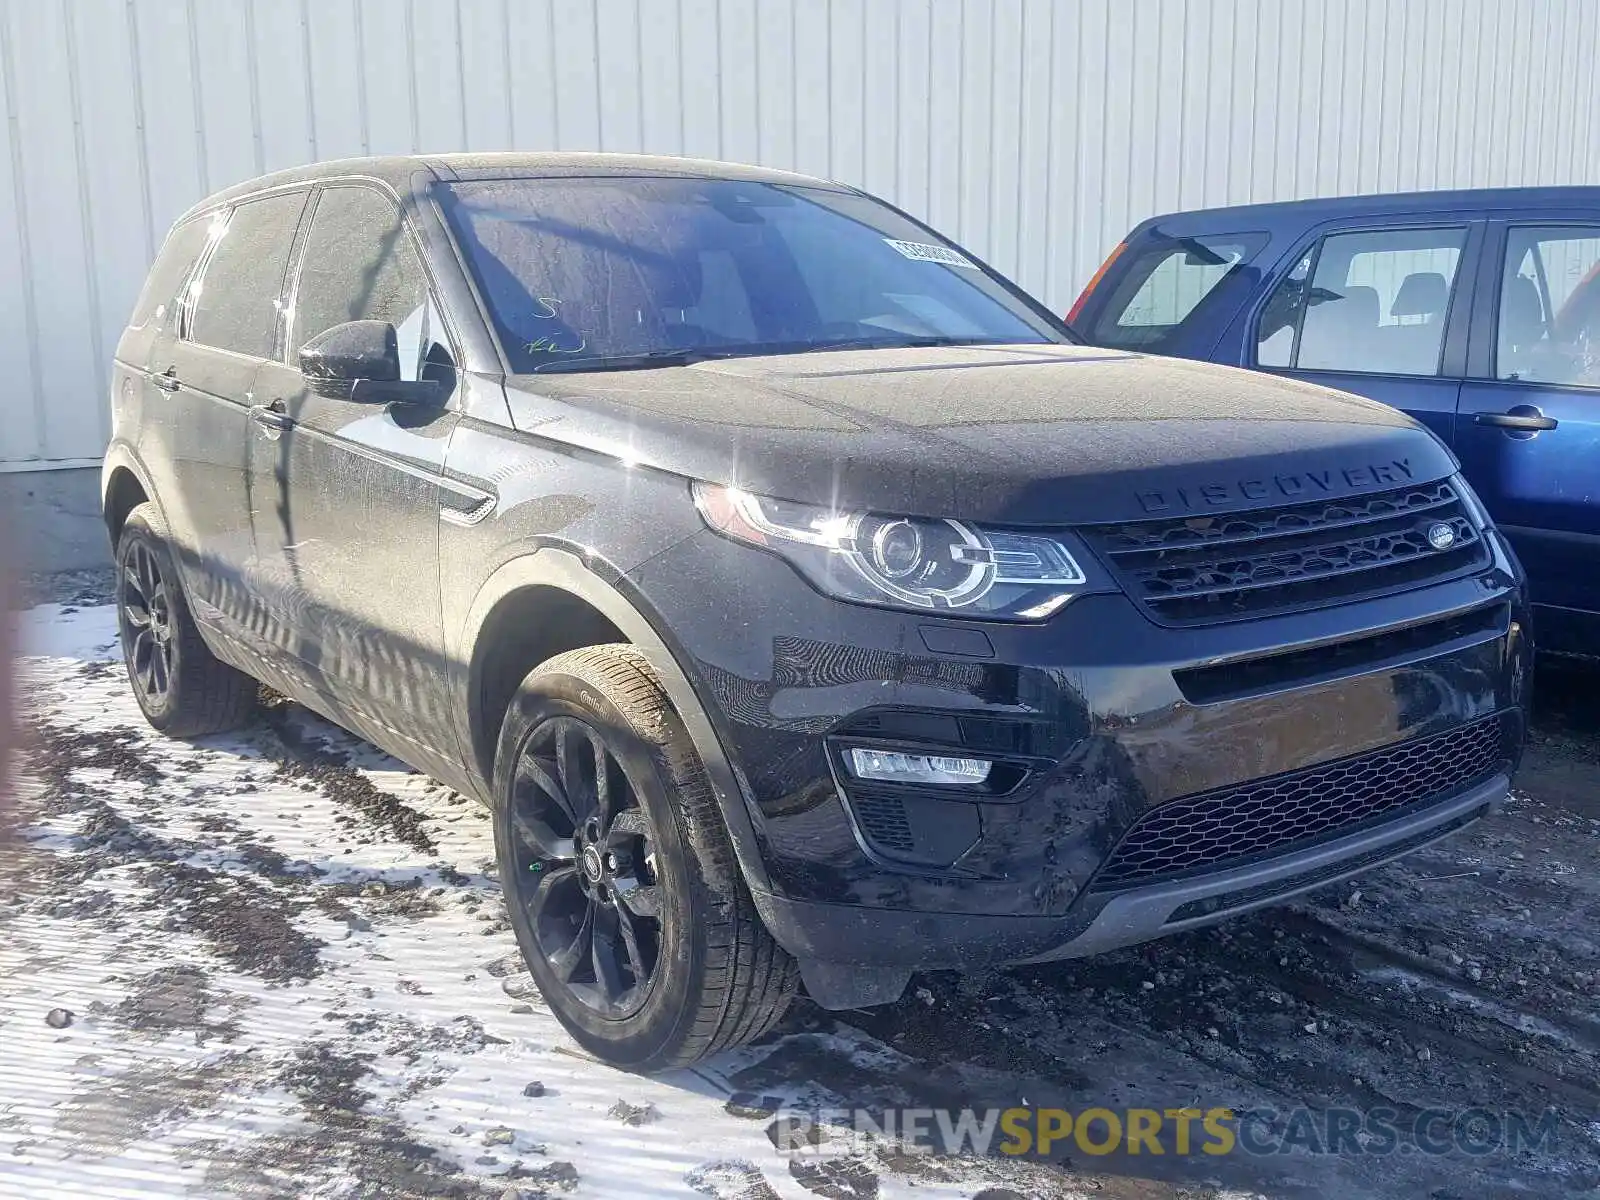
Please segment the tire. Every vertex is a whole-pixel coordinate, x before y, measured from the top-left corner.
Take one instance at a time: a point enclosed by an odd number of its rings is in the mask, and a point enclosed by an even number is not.
[[[129,680],[142,713],[154,728],[172,737],[187,738],[233,730],[248,723],[254,715],[259,688],[257,681],[217,659],[206,646],[193,619],[175,567],[167,528],[154,504],[144,503],[135,508],[126,520],[117,547],[116,599],[119,629]]]
[[[564,653],[533,670],[522,682],[505,716],[496,754],[495,829],[499,870],[513,927],[531,973],[552,1012],[584,1048],[612,1065],[644,1073],[680,1067],[762,1036],[781,1018],[798,989],[798,967],[762,925],[737,864],[717,800],[686,731],[644,655],[629,645],[602,645]],[[587,959],[582,948],[584,927],[589,929]]]

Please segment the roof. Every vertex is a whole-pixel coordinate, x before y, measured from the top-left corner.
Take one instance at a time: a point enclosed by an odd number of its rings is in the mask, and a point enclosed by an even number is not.
[[[1561,186],[1447,190],[1314,198],[1168,213],[1150,219],[1156,224],[1183,223],[1192,218],[1202,218],[1209,224],[1222,217],[1231,222],[1270,221],[1292,215],[1312,218],[1384,213],[1398,214],[1466,210],[1589,207],[1600,207],[1600,186]]]
[[[437,178],[628,176],[665,176],[707,178],[847,190],[844,185],[805,175],[770,168],[711,160],[635,154],[559,152],[475,152],[421,155],[358,157],[318,162],[263,175],[219,190],[189,208],[179,220],[260,191],[281,186],[356,176],[381,179],[400,191],[409,186],[410,177],[420,170],[432,172]]]

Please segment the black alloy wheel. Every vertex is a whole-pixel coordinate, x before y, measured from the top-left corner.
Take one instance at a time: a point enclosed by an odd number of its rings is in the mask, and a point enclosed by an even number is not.
[[[170,586],[151,546],[141,541],[128,546],[118,583],[118,608],[123,642],[133,683],[150,705],[163,706],[167,703],[174,675],[174,617]]]
[[[125,519],[117,541],[115,591],[119,631],[129,682],[140,710],[153,727],[173,737],[192,737],[232,730],[248,723],[255,712],[259,686],[256,680],[215,657],[196,624],[175,563],[170,533],[156,507],[148,502],[135,507]]]
[[[555,976],[586,1007],[609,1019],[624,1019],[640,1011],[649,996],[660,955],[662,890],[657,878],[649,824],[634,785],[598,730],[574,716],[551,716],[529,732],[515,767],[509,814],[516,842],[512,903],[523,907],[539,950]]]

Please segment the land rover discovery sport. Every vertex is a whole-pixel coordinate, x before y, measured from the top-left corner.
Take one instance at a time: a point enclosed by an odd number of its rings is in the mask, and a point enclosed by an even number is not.
[[[914,971],[1080,956],[1212,922],[1390,860],[1468,824],[1503,798],[1522,743],[1528,657],[1519,569],[1443,444],[1404,415],[1363,398],[1241,370],[1082,346],[1039,304],[920,222],[852,188],[771,170],[669,159],[549,154],[370,159],[323,164],[257,179],[204,200],[170,232],[117,353],[103,499],[117,555],[120,629],[135,697],[154,727],[187,738],[246,722],[262,681],[488,805],[517,941],[552,1010],[593,1053],[636,1070],[682,1064],[764,1033],[801,988],[828,1009],[892,1001]]]

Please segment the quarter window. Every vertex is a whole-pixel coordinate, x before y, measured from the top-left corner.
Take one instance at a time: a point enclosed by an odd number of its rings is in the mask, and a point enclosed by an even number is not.
[[[1345,372],[1426,376],[1438,374],[1445,327],[1466,233],[1464,228],[1374,231],[1329,236],[1283,280],[1265,306],[1257,331],[1259,365]]]
[[[1258,327],[1258,365],[1265,367],[1290,367],[1294,365],[1295,343],[1304,306],[1305,291],[1315,253],[1308,251],[1285,279],[1274,291],[1262,313]]]
[[[177,299],[180,288],[206,246],[211,227],[205,219],[195,219],[174,228],[168,235],[149,273],[134,308],[129,324],[134,328],[141,328],[154,318],[165,320],[167,307]]]
[[[402,379],[417,380],[430,351],[439,354],[434,344],[438,331],[421,262],[394,204],[376,191],[362,187],[330,187],[322,192],[314,210],[300,269],[290,346],[294,352],[313,338],[336,325],[355,320],[380,320],[395,325],[401,351]]]
[[[1499,379],[1600,387],[1600,227],[1540,227],[1519,227],[1510,231],[1498,316],[1496,374]]]
[[[199,343],[260,358],[271,358],[275,351],[282,290],[293,238],[304,203],[304,193],[291,193],[243,203],[234,208],[217,238],[203,271],[191,284],[185,303],[189,311],[188,338]]]

